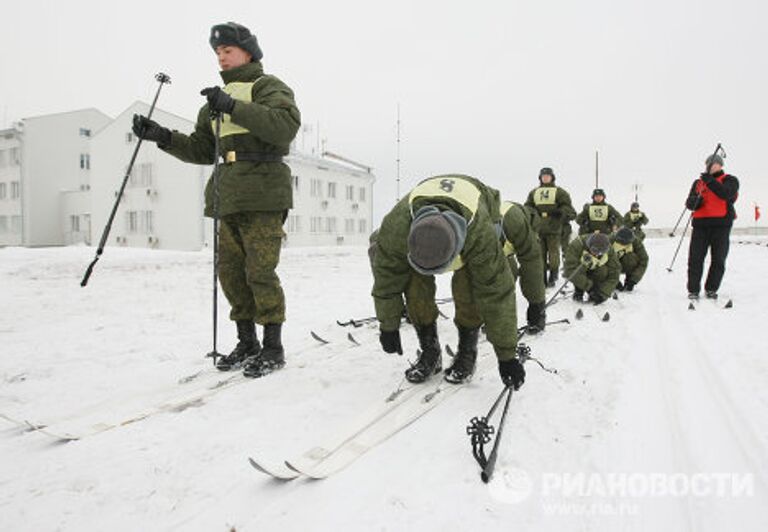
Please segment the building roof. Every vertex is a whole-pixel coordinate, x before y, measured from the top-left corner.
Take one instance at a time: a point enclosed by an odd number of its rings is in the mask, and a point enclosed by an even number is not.
[[[85,108],[74,110],[55,113],[51,113],[39,115],[28,117],[23,118],[22,121],[26,121],[47,118],[54,116],[57,116],[70,114],[74,114],[86,112],[95,112],[100,114],[107,119],[111,119],[109,116],[98,109],[92,107],[90,108]]]
[[[126,108],[113,120],[97,131],[93,136],[97,136],[101,133],[109,128],[116,123],[126,114],[135,112],[138,107],[149,109],[150,105],[145,102],[140,100],[136,100]],[[188,123],[192,126],[194,126],[194,122],[175,114],[164,110],[158,107],[155,107],[155,112],[161,112]]]

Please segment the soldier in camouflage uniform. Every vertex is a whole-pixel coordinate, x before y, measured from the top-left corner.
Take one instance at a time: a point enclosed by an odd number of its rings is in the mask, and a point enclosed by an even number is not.
[[[534,227],[538,214],[534,210],[516,203],[506,201],[501,204],[502,222],[503,250],[509,261],[511,270],[515,278],[519,278],[522,292],[528,302],[527,315],[527,328],[530,333],[536,333],[544,330],[546,321],[545,304],[544,266],[541,256],[541,248],[538,235]]]
[[[619,281],[616,287],[618,291],[624,291],[631,292],[644,276],[649,262],[649,257],[641,239],[637,238],[635,233],[629,227],[625,226],[619,229],[612,237],[612,245],[621,266],[621,273],[625,275],[623,283]]]
[[[620,213],[612,206],[606,202],[606,195],[603,189],[598,188],[593,191],[591,204],[585,204],[582,210],[576,218],[576,222],[580,225],[579,234],[582,235],[598,232],[609,235],[613,232],[622,219]]]
[[[638,240],[642,242],[645,238],[645,234],[642,230],[642,226],[648,224],[649,220],[644,212],[640,211],[640,207],[638,202],[633,202],[629,211],[624,215],[623,220],[624,225],[630,227],[634,232]]]
[[[569,246],[565,264],[565,273],[574,285],[573,299],[582,303],[585,292],[589,295],[588,301],[597,305],[607,300],[612,294],[619,280],[620,264],[616,254],[612,247],[609,236],[598,232],[587,235],[582,235],[573,240]]]
[[[373,263],[374,284],[372,294],[380,327],[380,341],[385,352],[402,354],[399,329],[404,307],[416,330],[421,350],[418,360],[406,373],[406,380],[415,383],[422,382],[442,370],[441,350],[436,323],[438,311],[435,301],[435,275],[453,271],[452,287],[455,309],[455,323],[459,332],[459,346],[453,365],[445,371],[445,380],[452,383],[464,382],[471,378],[475,368],[479,328],[485,323],[487,336],[497,355],[500,375],[505,384],[518,388],[524,381],[525,371],[517,355],[515,283],[502,249],[499,231],[501,219],[499,193],[472,177],[460,175],[444,175],[427,179],[418,185],[385,216],[377,234]]]
[[[292,90],[276,77],[264,74],[261,62],[262,52],[255,37],[246,27],[231,22],[212,27],[209,42],[218,58],[224,87],[210,87],[201,92],[208,100],[198,113],[195,131],[189,135],[170,130],[140,115],[134,115],[134,132],[141,138],[156,142],[159,148],[185,162],[210,166],[218,156],[224,161],[219,168],[220,263],[219,280],[231,306],[230,319],[236,322],[239,343],[229,355],[218,360],[217,367],[224,371],[244,365],[245,376],[260,377],[284,365],[284,351],[281,340],[281,328],[285,318],[285,303],[280,281],[275,271],[279,261],[285,216],[292,205],[292,191],[289,167],[282,161],[300,126],[300,116]],[[212,112],[221,113],[220,153],[214,153],[214,130]],[[213,181],[211,177],[205,189],[205,216],[213,217]],[[264,326],[263,346],[259,343],[254,322]]]
[[[541,169],[539,176],[540,186],[530,192],[525,205],[536,210],[541,217],[541,226],[539,230],[539,236],[545,268],[548,272],[548,277],[545,281],[548,286],[553,287],[557,281],[560,265],[560,251],[562,224],[568,222],[576,217],[576,213],[572,205],[570,196],[564,189],[555,185],[555,175],[552,169],[546,167]]]

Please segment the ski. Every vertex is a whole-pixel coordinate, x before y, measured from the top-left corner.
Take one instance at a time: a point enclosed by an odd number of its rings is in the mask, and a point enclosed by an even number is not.
[[[263,461],[252,457],[249,461],[254,468],[274,478],[302,476],[313,479],[324,479],[344,469],[371,449],[382,443],[420,418],[450,397],[468,383],[452,384],[443,380],[438,374],[425,384],[411,385],[403,380],[394,392],[383,401],[379,401],[348,430],[343,432],[343,436],[334,438],[328,443],[310,448],[298,458],[284,461],[284,466],[293,472],[296,476],[288,475],[282,467],[263,466]],[[483,371],[493,366],[488,360],[494,358],[486,354],[478,359],[478,366],[486,366]]]
[[[217,370],[207,373],[213,379],[202,381],[197,381],[198,385],[191,389],[187,387],[176,389],[170,394],[165,393],[162,399],[150,406],[137,408],[132,412],[124,408],[124,413],[119,413],[119,404],[110,402],[106,405],[101,404],[98,410],[91,408],[80,411],[60,420],[41,423],[31,421],[22,416],[0,413],[0,418],[15,425],[25,427],[27,431],[37,432],[60,441],[75,441],[138,422],[161,413],[178,413],[187,409],[201,406],[209,399],[220,392],[254,380],[245,376],[240,372],[223,373]],[[317,345],[310,345],[294,352],[298,354],[317,348]],[[200,386],[204,381],[204,386]]]

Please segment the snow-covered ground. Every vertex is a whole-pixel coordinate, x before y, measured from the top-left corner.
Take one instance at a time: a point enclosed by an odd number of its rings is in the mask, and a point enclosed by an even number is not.
[[[690,312],[684,291],[685,249],[673,273],[666,272],[676,241],[648,240],[652,263],[645,279],[634,292],[595,310],[585,306],[585,319],[575,322],[576,303],[561,300],[549,310],[550,319],[571,318],[571,326],[555,326],[529,342],[535,355],[560,372],[554,376],[529,363],[527,383],[513,399],[493,483],[483,485],[464,430],[469,418],[485,413],[501,387],[495,371],[486,371],[421,419],[328,480],[279,483],[250,468],[246,457],[255,454],[274,463],[298,455],[398,385],[408,358],[381,353],[373,328],[354,331],[364,346],[352,347],[334,320],[371,315],[370,276],[365,249],[291,249],[284,252],[280,270],[290,309],[284,342],[288,350],[288,366],[270,377],[227,388],[198,403],[65,444],[0,419],[0,530],[420,530],[626,530],[768,531],[768,362],[765,343],[768,250],[765,239],[757,245],[733,244],[720,303],[702,302]],[[52,426],[126,419],[164,401],[184,397],[222,377],[203,356],[211,348],[209,254],[108,249],[86,289],[78,281],[94,250],[77,247],[61,249],[0,249],[0,414]],[[222,300],[220,351],[232,349],[234,333]],[[456,341],[451,320],[440,320],[442,341]],[[417,344],[414,333],[406,329],[403,342],[411,358]],[[335,342],[322,348],[308,336],[311,329]],[[442,278],[438,296],[449,296],[448,285]],[[183,385],[177,381],[202,370],[197,378]],[[720,308],[729,297],[735,302],[731,310]],[[609,323],[599,320],[606,309],[612,315]]]

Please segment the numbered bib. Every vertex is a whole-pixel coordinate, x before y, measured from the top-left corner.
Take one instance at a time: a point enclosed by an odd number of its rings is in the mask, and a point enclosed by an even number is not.
[[[635,222],[641,218],[641,213],[630,212],[630,218],[632,222]]]
[[[423,181],[412,190],[409,196],[409,202],[411,206],[411,213],[413,217],[413,203],[419,198],[448,198],[459,203],[471,212],[470,224],[473,220],[478,208],[481,195],[481,191],[473,184],[466,180],[457,176],[438,176]]]
[[[232,82],[227,84],[223,87],[223,91],[236,100],[245,101],[243,102],[252,103],[252,89],[256,82]],[[231,114],[223,113],[222,118],[220,137],[224,137],[239,134],[250,133],[247,129],[240,126],[232,122]],[[212,120],[212,127],[215,132],[215,120]]]
[[[589,205],[589,220],[599,222],[604,222],[608,220],[609,210],[608,205]]]
[[[557,187],[540,187],[534,190],[533,197],[534,203],[537,207],[540,206],[551,206],[556,204]]]
[[[632,253],[634,252],[632,243],[625,245],[618,242],[614,242],[613,247],[619,259],[628,253]]]

